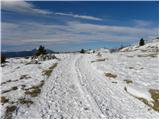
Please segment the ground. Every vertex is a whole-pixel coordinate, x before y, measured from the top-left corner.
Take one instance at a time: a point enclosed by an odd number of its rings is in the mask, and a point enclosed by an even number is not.
[[[56,54],[57,59],[42,61],[37,64],[31,64],[29,58],[11,58],[6,61],[9,61],[2,66],[1,97],[1,118],[73,118],[158,118],[159,113],[159,109],[157,106],[159,105],[158,74],[158,53],[157,49],[158,43],[156,40],[141,47],[134,46],[123,48],[119,52],[111,53],[105,49],[98,50],[94,53],[87,53],[83,54],[79,53],[59,54]]]

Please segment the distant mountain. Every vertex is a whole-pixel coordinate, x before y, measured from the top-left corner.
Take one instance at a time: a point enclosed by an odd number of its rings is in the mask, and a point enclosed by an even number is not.
[[[4,54],[7,58],[16,57],[20,57],[33,56],[35,54],[36,50],[37,49],[34,49],[30,51],[25,51],[11,52],[2,52],[2,54]],[[56,53],[58,52],[54,52],[51,50],[47,49],[47,51],[46,49],[47,53]]]

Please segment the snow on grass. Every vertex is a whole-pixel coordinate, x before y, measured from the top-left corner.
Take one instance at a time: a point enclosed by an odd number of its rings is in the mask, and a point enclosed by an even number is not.
[[[46,78],[42,73],[43,69],[46,69],[51,66],[55,63],[59,61],[57,60],[53,60],[43,61],[39,64],[28,64],[26,63],[30,63],[31,59],[19,58],[9,58],[11,59],[7,59],[7,63],[4,64],[6,65],[2,68],[2,72],[1,91],[1,108],[2,106],[1,113],[2,111],[1,118],[3,115],[3,118],[10,118],[14,117],[11,115],[16,112],[12,109],[13,105],[16,107],[16,111],[18,109],[18,106],[25,105],[25,104],[29,107],[30,104],[34,104],[33,99],[32,97],[36,97],[37,95],[41,93],[41,89],[46,79]],[[11,107],[11,111],[10,109]]]

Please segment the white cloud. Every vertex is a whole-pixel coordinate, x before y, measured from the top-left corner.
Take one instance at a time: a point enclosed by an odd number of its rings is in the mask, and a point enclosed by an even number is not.
[[[113,41],[117,42],[118,41],[122,41],[137,40],[143,37],[146,39],[157,34],[158,33],[158,29],[152,28],[146,29],[142,28],[138,28],[122,26],[117,26],[101,25],[91,24],[76,22],[70,22],[66,25],[59,25],[36,23],[29,22],[21,23],[14,23],[2,22],[2,44],[19,45],[24,45],[28,44],[35,45],[43,44],[47,45],[64,44],[79,43],[83,42],[103,40],[104,41]]]
[[[104,31],[118,33],[131,34],[135,35],[136,34],[143,34],[141,35],[146,34],[151,34],[153,31],[153,29],[147,29],[139,27],[135,27],[119,26],[115,26],[111,25],[113,26],[107,25],[101,25],[93,24],[85,23],[85,24],[83,23],[73,22],[68,23],[73,27],[73,29],[86,31],[90,32],[94,31],[95,32],[106,32]]]
[[[51,14],[51,12],[47,10],[38,9],[32,4],[31,4],[28,2],[21,0],[22,1],[4,0],[6,1],[3,0],[1,3],[1,9],[4,10],[18,12],[22,12],[36,14]]]
[[[4,2],[4,0],[0,3],[2,3],[2,10],[17,12],[35,14],[39,14],[48,15],[52,14],[64,16],[69,16],[75,18],[85,19],[92,20],[102,21],[102,19],[100,18],[94,17],[92,16],[82,15],[73,14],[59,13],[60,12],[56,13],[52,12],[48,10],[41,9],[35,8],[37,7],[32,4],[23,0],[19,1],[21,0],[18,1],[12,0],[13,1],[9,0],[5,0]]]
[[[102,21],[104,19],[92,16],[82,15],[75,14],[61,13],[55,13],[56,15],[67,16],[73,17],[76,18],[84,19],[93,20]]]
[[[133,20],[133,23],[138,27],[149,27],[153,24],[152,23],[151,21],[141,20]]]

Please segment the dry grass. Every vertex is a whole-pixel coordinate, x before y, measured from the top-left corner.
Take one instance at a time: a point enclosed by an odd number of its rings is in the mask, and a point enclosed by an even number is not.
[[[12,91],[11,89],[7,90],[2,91],[2,94]]]
[[[12,119],[12,114],[16,109],[17,107],[13,105],[14,106],[7,106],[6,109],[4,118],[7,119]]]
[[[36,88],[33,89],[29,91],[28,89],[25,93],[27,95],[31,95],[29,96],[34,97],[38,96],[39,93],[40,95],[41,89],[37,88]]]
[[[13,89],[11,90],[17,90],[18,89],[17,86],[15,86],[11,88]]]
[[[152,108],[157,111],[159,111],[159,90],[154,89],[150,89],[149,92],[150,93],[153,100],[152,102],[153,104]]]
[[[18,89],[17,86],[16,86],[12,87],[12,88],[8,90],[2,91],[2,94],[9,92],[14,91]]]
[[[147,99],[140,97],[135,96],[129,93],[129,94],[138,99],[148,106],[152,108],[154,110],[158,112],[159,112],[159,90],[154,89],[150,89],[149,92],[150,93],[153,100],[154,101],[148,101]],[[127,89],[128,88],[124,87],[124,90],[128,93]]]
[[[26,90],[25,93],[26,95],[30,95],[31,97],[35,97],[39,95],[41,92],[41,88],[44,84],[44,81],[41,81],[41,83],[35,86],[30,87],[32,88],[24,89]]]
[[[102,57],[102,55],[99,51],[97,54],[98,57]]]
[[[59,63],[56,63],[54,64],[46,70],[42,71],[42,74],[47,76],[48,78],[50,76],[54,68],[58,66],[56,65]]]
[[[10,102],[8,101],[10,100],[5,98],[7,97],[1,96],[0,98],[0,102],[3,104]]]
[[[133,81],[128,79],[123,80],[128,84],[133,83]]]
[[[126,87],[124,87],[124,89],[127,93],[128,92]]]
[[[106,58],[101,58],[103,59],[97,59],[93,61],[91,61],[91,63],[98,62],[102,62],[106,60]]]
[[[134,69],[134,67],[129,67],[129,69]]]
[[[19,80],[9,80],[5,82],[0,83],[2,84],[0,85],[6,84],[11,82],[15,82]]]
[[[117,84],[117,82],[113,82],[115,81],[111,82]]]
[[[32,78],[30,76],[26,75],[21,75],[20,80],[23,79],[27,79]]]
[[[140,55],[136,55],[139,57],[157,57],[159,55],[156,53],[152,53],[154,54],[148,54]]]
[[[33,103],[34,102],[29,99],[23,98],[18,99],[19,103],[21,104],[25,104],[29,107],[32,103],[33,105]]]
[[[110,73],[105,73],[105,76],[111,78],[116,78],[117,76],[117,75]]]

